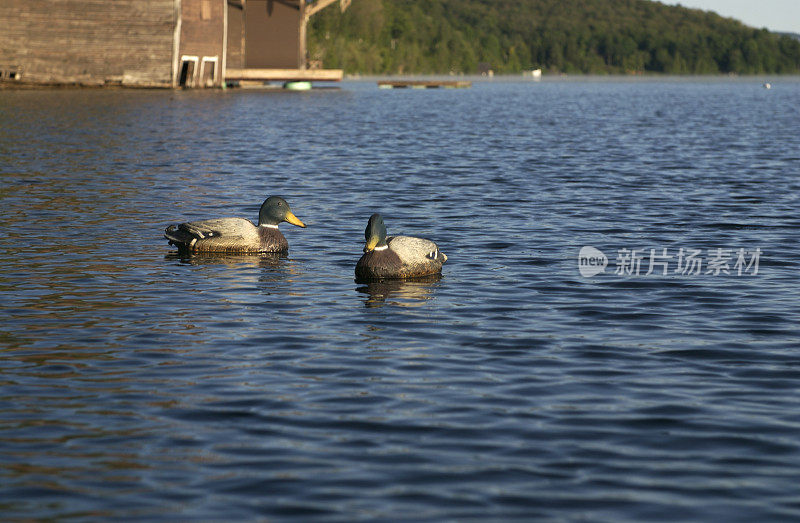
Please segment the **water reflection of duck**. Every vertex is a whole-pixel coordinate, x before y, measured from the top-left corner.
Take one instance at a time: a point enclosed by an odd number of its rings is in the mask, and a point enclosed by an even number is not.
[[[174,251],[165,255],[165,260],[185,266],[200,267],[203,271],[196,273],[198,280],[213,281],[212,286],[228,289],[233,294],[240,292],[248,292],[254,286],[264,294],[284,295],[289,292],[287,286],[291,284],[294,276],[302,272],[297,263],[285,253],[257,253],[235,254],[200,252],[188,255]]]
[[[170,245],[176,246],[181,253],[207,252],[222,253],[288,252],[288,241],[278,229],[278,224],[284,221],[300,227],[305,227],[304,223],[293,214],[287,202],[282,197],[270,196],[262,205],[259,212],[258,227],[249,220],[237,217],[202,220],[171,225],[165,229],[165,237]]]
[[[415,278],[441,273],[442,265],[447,261],[447,256],[439,250],[437,245],[429,240],[406,236],[387,237],[386,227],[380,214],[375,213],[370,217],[365,231],[366,245],[364,249],[364,254],[357,263],[355,270],[356,278],[358,282],[377,281],[388,279],[398,279]]]
[[[433,298],[434,284],[441,279],[441,274],[436,274],[411,280],[387,280],[367,283],[357,288],[357,291],[367,295],[364,305],[368,308],[382,307],[391,299],[394,304],[407,307],[418,306]]]
[[[186,256],[185,253],[177,253],[173,252],[166,255],[166,259],[197,266],[204,266],[223,265],[229,267],[249,266],[254,268],[277,269],[284,269],[288,259],[286,252],[277,253],[231,254],[208,252],[200,252],[194,253],[190,256]]]

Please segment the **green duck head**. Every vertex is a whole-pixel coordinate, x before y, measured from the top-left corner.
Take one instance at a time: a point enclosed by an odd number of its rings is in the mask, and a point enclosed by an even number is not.
[[[259,225],[271,225],[275,226],[284,221],[297,226],[305,228],[305,224],[293,214],[287,202],[282,198],[278,196],[270,196],[262,205],[259,214]]]
[[[365,244],[364,252],[369,252],[381,247],[387,247],[386,239],[387,233],[383,219],[379,213],[374,213],[369,219],[365,232],[366,246]]]

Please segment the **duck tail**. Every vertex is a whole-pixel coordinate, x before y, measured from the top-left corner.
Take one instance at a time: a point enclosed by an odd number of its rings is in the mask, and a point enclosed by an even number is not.
[[[443,264],[447,261],[447,256],[437,248],[436,248],[425,256],[428,258],[437,261]]]
[[[192,239],[191,235],[176,225],[170,225],[165,230],[164,236],[168,241],[169,245],[174,245],[180,247],[184,247],[190,244]]]

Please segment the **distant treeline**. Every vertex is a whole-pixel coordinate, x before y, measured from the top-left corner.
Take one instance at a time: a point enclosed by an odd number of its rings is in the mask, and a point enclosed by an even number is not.
[[[322,60],[325,67],[342,68],[349,73],[375,74],[450,73],[475,73],[488,67],[498,73],[514,73],[537,68],[550,72],[581,73],[636,73],[651,72],[675,74],[764,73],[800,73],[800,41],[792,37],[746,26],[739,22],[707,12],[645,0],[354,0],[344,14],[334,7],[324,10],[314,17],[309,32],[309,50],[312,59]]]

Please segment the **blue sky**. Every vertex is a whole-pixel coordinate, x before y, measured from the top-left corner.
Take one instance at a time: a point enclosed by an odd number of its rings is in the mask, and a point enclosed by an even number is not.
[[[679,1],[667,0],[660,0],[666,4],[680,4],[686,7],[714,11],[723,16],[737,19],[748,25],[760,28],[765,27],[772,31],[800,33],[800,0],[683,0]]]

